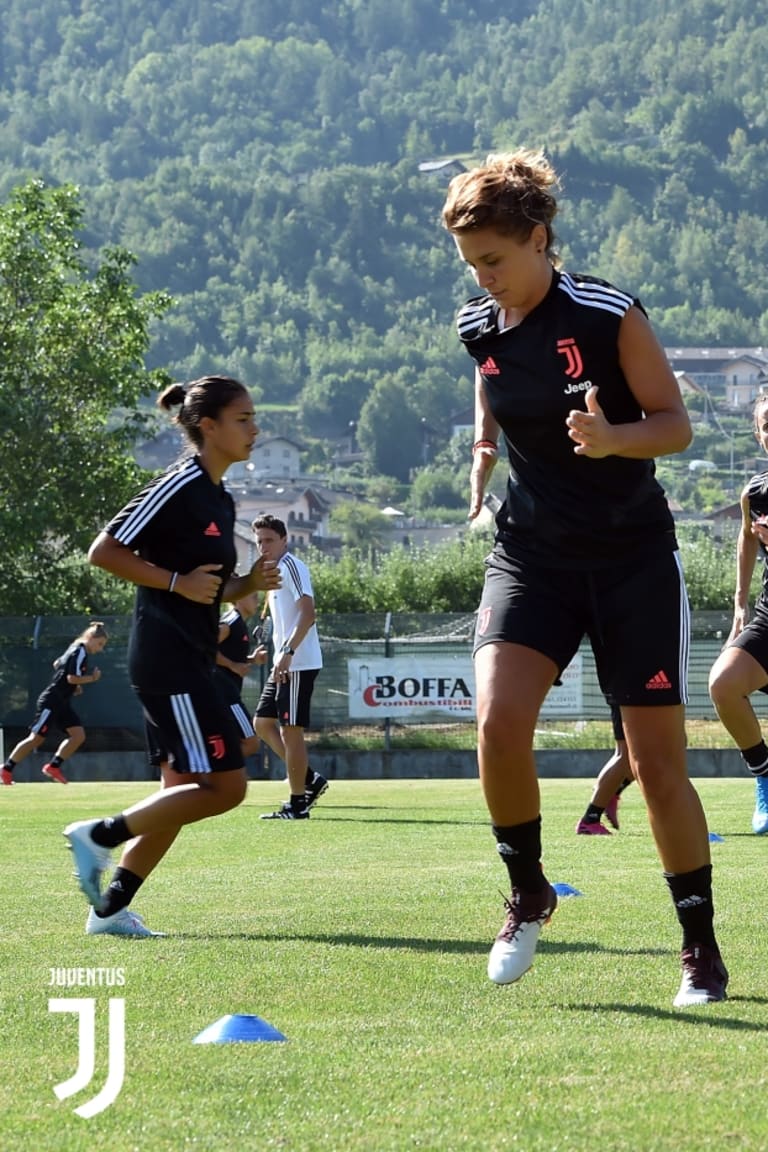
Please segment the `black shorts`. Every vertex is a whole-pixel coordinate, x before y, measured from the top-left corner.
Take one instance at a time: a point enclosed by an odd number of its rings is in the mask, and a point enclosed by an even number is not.
[[[295,726],[308,729],[310,721],[310,708],[314,685],[319,669],[294,671],[289,672],[287,680],[278,684],[272,678],[268,679],[260,697],[255,713],[255,717],[277,719],[281,726]]]
[[[240,730],[242,739],[248,739],[254,736],[254,731],[252,721],[242,701],[241,693],[242,689],[242,679],[229,674],[226,670],[217,669],[214,673],[215,681],[220,694],[224,700],[228,703],[233,716]]]
[[[137,693],[144,710],[150,760],[153,755],[169,759],[177,773],[207,773],[240,769],[245,766],[240,744],[241,734],[227,703],[215,689],[170,695]]]
[[[63,700],[59,697],[52,696],[48,697],[42,696],[37,700],[36,712],[30,727],[30,732],[41,737],[47,736],[52,728],[58,729],[67,735],[72,728],[82,727],[81,719],[71,705],[69,699]]]
[[[484,588],[476,622],[475,651],[486,643],[503,641],[523,645],[551,658],[561,675],[573,658],[585,636],[590,639],[601,689],[612,705],[673,705],[687,702],[687,677],[690,634],[690,611],[678,552],[653,555],[647,561],[587,572],[544,568],[512,559],[497,547],[488,558]]]
[[[766,671],[766,684],[760,687],[759,691],[768,693],[768,614],[758,609],[754,617],[728,647],[736,647],[744,650]]]

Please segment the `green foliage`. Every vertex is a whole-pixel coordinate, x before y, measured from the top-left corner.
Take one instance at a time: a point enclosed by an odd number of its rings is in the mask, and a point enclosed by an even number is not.
[[[484,560],[492,545],[491,529],[474,529],[460,539],[425,549],[407,549],[399,546],[383,553],[362,548],[346,552],[338,561],[313,553],[310,558],[315,598],[319,613],[447,612],[475,612],[479,603],[484,577]],[[729,612],[733,602],[735,574],[735,539],[738,525],[725,524],[717,538],[708,527],[693,525],[681,527],[677,532],[692,611]],[[761,574],[755,573],[755,591]]]
[[[138,401],[158,386],[162,375],[146,371],[143,361],[149,342],[149,324],[169,306],[164,294],[138,295],[130,275],[133,259],[124,249],[108,249],[92,268],[78,254],[82,212],[78,193],[71,187],[51,189],[36,180],[18,188],[0,210],[0,336],[0,454],[5,462],[0,524],[4,563],[0,577],[0,614],[69,611],[75,588],[87,604],[98,592],[98,582],[91,586],[78,561],[95,534],[140,479],[128,451],[141,427]]]
[[[524,144],[547,147],[564,179],[559,224],[564,255],[572,266],[606,276],[641,296],[666,344],[764,344],[768,270],[768,124],[764,96],[768,0],[671,5],[660,0],[604,5],[527,0],[502,11],[488,0],[379,0],[375,3],[240,0],[206,9],[172,0],[115,0],[108,8],[56,0],[7,0],[3,13],[0,196],[37,173],[50,183],[77,183],[88,209],[87,248],[101,249],[117,238],[138,256],[137,282],[142,291],[167,290],[176,298],[173,312],[151,330],[150,360],[188,378],[213,367],[242,376],[265,401],[299,402],[298,434],[340,438],[359,419],[368,475],[382,470],[402,481],[425,461],[418,423],[426,417],[438,443],[471,395],[471,372],[451,326],[455,309],[473,288],[438,220],[447,175],[419,172],[421,160],[457,157],[467,166],[490,150]],[[382,389],[398,400],[387,407]]]
[[[439,612],[473,612],[479,602],[484,573],[483,560],[491,545],[490,533],[480,530],[470,532],[461,540],[422,550],[408,550],[401,547],[364,558],[359,554],[347,553],[338,562],[314,556],[311,562],[314,594],[319,613],[340,613],[406,611]]]

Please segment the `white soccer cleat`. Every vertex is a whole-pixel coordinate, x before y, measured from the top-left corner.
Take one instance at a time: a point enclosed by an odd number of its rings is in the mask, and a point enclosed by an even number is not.
[[[145,924],[141,916],[133,912],[127,906],[110,916],[100,917],[96,914],[95,909],[91,907],[86,924],[86,934],[107,934],[111,935],[137,938],[152,937],[165,937],[165,933],[152,931]]]
[[[91,836],[91,831],[101,821],[95,820],[75,822],[67,826],[63,833],[67,838],[75,859],[75,872],[81,890],[90,904],[95,907],[102,907],[101,877],[110,864],[110,850],[95,843]]]
[[[514,889],[509,900],[505,899],[507,914],[504,926],[499,933],[489,955],[487,971],[490,980],[499,985],[514,983],[522,977],[532,966],[541,929],[550,919],[557,905],[557,893],[548,883],[540,893],[529,893]]]

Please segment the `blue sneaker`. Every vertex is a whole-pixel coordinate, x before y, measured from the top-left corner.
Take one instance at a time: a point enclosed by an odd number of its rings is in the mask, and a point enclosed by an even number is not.
[[[762,835],[768,833],[768,777],[761,776],[755,778],[755,808],[752,819],[752,824],[753,832],[758,835]]]
[[[75,873],[81,890],[92,907],[101,908],[102,903],[101,880],[103,872],[110,866],[110,851],[94,842],[91,837],[91,830],[101,821],[95,820],[71,822],[63,831],[73,853],[75,864]]]

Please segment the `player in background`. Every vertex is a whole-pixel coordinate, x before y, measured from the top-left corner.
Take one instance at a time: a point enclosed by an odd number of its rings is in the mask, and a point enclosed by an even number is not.
[[[709,688],[711,697],[720,719],[733,739],[755,783],[755,805],[751,826],[756,835],[768,834],[768,751],[759,722],[749,698],[754,691],[768,691],[768,505],[768,470],[752,477],[741,493],[741,524],[736,547],[736,580],[733,622],[726,645],[710,671]],[[754,434],[764,452],[768,453],[768,394],[760,393],[753,408]],[[762,567],[762,585],[751,620],[749,603],[752,579],[759,554]]]
[[[68,783],[61,766],[84,744],[86,736],[81,720],[71,703],[73,697],[81,694],[83,686],[99,681],[101,674],[98,667],[89,668],[88,657],[103,652],[108,640],[108,633],[103,623],[96,621],[91,623],[54,662],[54,677],[37,699],[36,710],[28,735],[15,746],[0,768],[0,785],[13,785],[13,771],[29,754],[41,746],[52,729],[62,731],[65,736],[52,757],[42,768],[43,775],[61,784]]]
[[[243,755],[246,759],[257,752],[259,747],[259,738],[255,733],[251,718],[242,701],[243,681],[255,665],[266,661],[266,649],[251,649],[251,639],[247,622],[258,611],[259,593],[251,593],[234,603],[220,618],[215,673],[218,684],[240,728]]]
[[[633,781],[631,766],[619,708],[610,703],[611,718],[615,743],[614,752],[602,768],[596,780],[590,802],[576,827],[576,833],[580,835],[611,835],[610,831],[601,822],[603,814],[615,830],[619,829],[618,809],[621,794]]]
[[[263,515],[254,520],[252,525],[260,555],[278,564],[282,580],[280,588],[269,593],[268,602],[273,625],[274,663],[256,709],[254,723],[257,735],[285,762],[290,792],[289,799],[276,811],[262,815],[262,819],[296,820],[309,818],[310,810],[328,787],[328,780],[309,766],[304,730],[309,726],[311,701],[316,678],[322,666],[322,656],[315,618],[315,607],[310,573],[307,565],[289,550],[285,523],[272,515]]]

